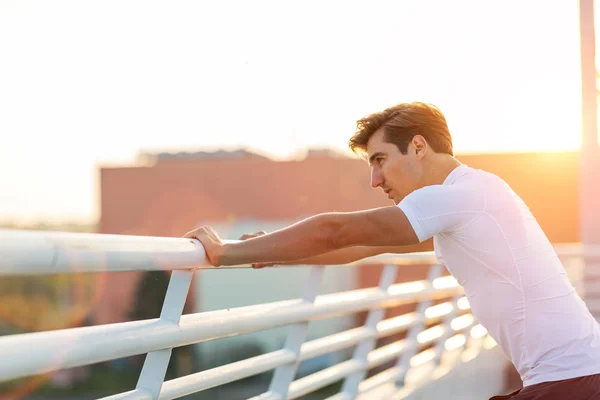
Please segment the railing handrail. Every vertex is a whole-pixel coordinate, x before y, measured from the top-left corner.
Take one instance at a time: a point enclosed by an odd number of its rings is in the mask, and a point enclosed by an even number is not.
[[[208,267],[203,247],[198,241],[182,238],[173,238],[89,233],[13,230],[0,229],[0,275],[30,275],[81,272],[102,272],[187,269]]]
[[[215,269],[207,261],[201,242],[194,239],[89,233],[81,233],[0,229],[0,275],[33,275],[80,272],[101,272],[197,269]],[[383,254],[343,265],[361,265],[389,263],[400,265],[409,265],[417,263],[435,263],[436,259],[433,252],[419,252],[403,254]],[[250,268],[248,264],[218,267],[219,269]],[[236,242],[234,239],[226,242]]]
[[[33,275],[80,272],[100,272],[205,269],[215,269],[207,261],[202,245],[197,240],[182,238],[86,233],[0,229],[0,275]],[[382,264],[413,265],[417,263],[429,264],[437,262],[433,251],[400,254],[382,254],[343,265],[363,265]],[[579,243],[561,243],[554,246],[557,252],[564,257],[585,255],[589,257],[600,257],[600,245],[583,245]],[[218,267],[219,269],[248,268],[248,264],[242,265]]]

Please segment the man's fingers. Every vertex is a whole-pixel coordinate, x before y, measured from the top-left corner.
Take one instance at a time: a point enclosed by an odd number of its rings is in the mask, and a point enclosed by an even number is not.
[[[262,230],[254,233],[245,234],[240,237],[240,240],[245,240],[260,236],[267,234]]]
[[[187,233],[182,237],[187,238],[192,238],[197,239],[200,234],[204,234],[214,232],[211,226],[201,226]]]
[[[276,263],[253,263],[252,266],[253,269],[260,269],[266,267],[270,267],[276,265]]]

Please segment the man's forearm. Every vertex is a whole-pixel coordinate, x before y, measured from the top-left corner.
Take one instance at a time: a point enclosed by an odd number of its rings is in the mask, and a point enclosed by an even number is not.
[[[276,262],[277,265],[339,265],[346,264],[385,252],[386,248],[359,246],[354,246],[332,251],[327,253],[303,259],[283,262]]]
[[[386,253],[395,254],[399,254],[419,251],[419,249],[413,249],[414,246],[355,246],[344,248],[316,256],[304,259],[285,262],[276,262],[277,265],[338,265],[347,264],[370,257]]]
[[[221,253],[217,261],[219,265],[235,265],[260,262],[287,262],[305,259],[333,251],[338,249],[333,238],[335,229],[329,218],[329,214],[320,214],[297,223],[291,226],[269,234],[237,243],[231,243],[224,245]]]

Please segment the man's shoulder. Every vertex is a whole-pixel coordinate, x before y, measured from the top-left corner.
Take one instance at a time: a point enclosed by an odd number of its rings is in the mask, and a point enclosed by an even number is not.
[[[401,203],[412,203],[417,204],[421,208],[427,208],[431,210],[458,210],[462,211],[473,210],[482,210],[485,202],[487,184],[480,178],[475,176],[469,177],[465,175],[452,184],[445,184],[429,185],[416,190],[407,196]]]
[[[521,199],[518,195],[508,183],[500,176],[486,170],[470,168],[468,173],[455,182],[455,186],[461,188],[460,190],[472,196],[473,200],[479,199],[483,202],[485,210],[489,212],[495,209],[505,209],[514,203],[515,199]]]
[[[494,186],[498,185],[503,186],[508,186],[506,182],[499,176],[491,172],[482,169],[478,169],[470,167],[466,167],[463,174],[453,183],[453,185],[466,188],[472,188],[478,190],[484,189],[488,186]]]

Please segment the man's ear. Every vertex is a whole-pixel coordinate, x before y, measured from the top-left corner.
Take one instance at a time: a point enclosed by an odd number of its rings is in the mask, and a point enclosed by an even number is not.
[[[422,158],[426,153],[428,148],[428,146],[427,142],[423,136],[419,135],[415,135],[412,139],[412,145],[413,143],[415,153],[418,158]]]

